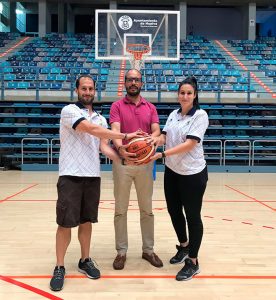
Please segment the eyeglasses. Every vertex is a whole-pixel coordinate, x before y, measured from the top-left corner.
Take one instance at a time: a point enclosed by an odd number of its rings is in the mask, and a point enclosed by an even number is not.
[[[129,83],[133,83],[131,82],[135,81],[135,83],[139,83],[142,82],[142,78],[126,78],[126,82]]]

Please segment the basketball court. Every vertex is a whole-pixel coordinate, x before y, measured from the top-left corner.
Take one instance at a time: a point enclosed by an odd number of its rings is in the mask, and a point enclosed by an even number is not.
[[[199,257],[201,273],[189,282],[177,282],[174,278],[182,265],[170,265],[169,260],[176,252],[175,245],[177,241],[166,208],[163,191],[163,173],[158,173],[154,186],[153,202],[155,218],[155,250],[164,262],[164,268],[157,269],[141,258],[141,238],[139,224],[139,213],[134,189],[132,190],[128,217],[129,249],[125,269],[121,271],[113,271],[112,264],[115,256],[113,220],[114,208],[113,185],[111,172],[102,172],[102,189],[98,223],[93,228],[91,256],[95,259],[101,271],[102,277],[98,280],[90,280],[77,271],[77,263],[80,255],[76,229],[73,230],[72,240],[66,258],[66,267],[67,275],[64,288],[61,292],[55,293],[49,290],[49,282],[55,262],[55,236],[56,228],[55,219],[56,185],[58,174],[54,172],[31,172],[8,171],[0,173],[1,190],[0,203],[1,234],[0,255],[1,272],[0,277],[0,299],[156,299],[174,299],[179,298],[215,300],[219,299],[270,300],[275,299],[276,291],[276,256],[275,252],[276,240],[276,224],[275,220],[276,206],[276,174],[244,174],[210,173],[208,186],[204,198],[202,214],[205,231]]]
[[[183,265],[170,265],[169,260],[176,252],[177,240],[166,207],[163,189],[163,173],[158,173],[154,186],[153,204],[155,219],[155,251],[164,263],[164,267],[159,269],[152,266],[142,258],[139,212],[135,190],[132,188],[128,216],[129,249],[125,269],[116,272],[111,265],[116,255],[113,224],[114,204],[112,172],[102,172],[102,185],[98,224],[93,225],[91,256],[96,261],[103,276],[97,280],[89,279],[77,271],[77,264],[80,257],[80,249],[77,237],[77,229],[73,229],[72,240],[65,259],[66,275],[64,289],[56,294],[49,289],[49,283],[55,263],[55,241],[56,225],[55,218],[57,172],[43,172],[3,171],[0,175],[0,231],[2,240],[0,244],[0,299],[18,299],[22,300],[39,299],[130,299],[157,300],[168,299],[245,300],[276,299],[276,173],[269,174],[255,173],[209,173],[209,180],[204,197],[202,216],[204,227],[204,235],[199,255],[200,273],[190,281],[180,283],[174,278]],[[122,95],[125,72],[128,68],[125,61],[130,61],[130,67],[140,70],[147,61],[178,61],[180,57],[180,20],[178,11],[154,11],[96,10],[95,21],[95,58],[101,60],[116,60],[120,65],[117,71],[109,77],[118,87],[118,96]]]

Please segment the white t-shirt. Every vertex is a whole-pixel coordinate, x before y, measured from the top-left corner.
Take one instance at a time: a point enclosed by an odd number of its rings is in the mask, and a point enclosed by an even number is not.
[[[190,151],[186,153],[182,153],[174,155],[169,156],[165,158],[165,165],[176,173],[183,175],[190,175],[195,174],[201,172],[205,168],[206,164],[204,157],[203,144],[202,146],[203,139],[205,132],[208,127],[209,123],[207,114],[204,110],[200,109],[192,108],[188,114],[183,116],[181,114],[181,110],[178,109],[173,111],[169,116],[167,120],[163,130],[166,134],[166,149],[169,149],[178,145],[185,142],[189,138],[197,140],[198,142],[194,148]]]
[[[100,177],[100,160],[99,156],[100,146],[100,139],[90,134],[76,131],[75,129],[80,122],[85,119],[94,124],[96,124],[107,128],[107,122],[105,118],[96,112],[94,112],[90,117],[88,109],[78,102],[75,104],[70,104],[64,107],[61,112],[60,127],[60,137],[61,145],[59,161],[59,176],[67,175],[85,177]]]

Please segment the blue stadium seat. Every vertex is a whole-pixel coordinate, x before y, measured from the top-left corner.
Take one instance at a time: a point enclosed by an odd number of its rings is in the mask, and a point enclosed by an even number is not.
[[[54,90],[61,90],[62,88],[62,84],[60,83],[51,83],[51,87],[50,88]]]
[[[50,89],[51,87],[51,83],[44,82],[40,82],[39,84],[39,88],[42,89]]]
[[[157,85],[155,84],[146,84],[145,86],[145,90],[148,91],[157,91]]]
[[[18,82],[18,88],[21,89],[28,89],[29,87],[29,82]]]
[[[15,74],[5,74],[4,76],[4,80],[11,81],[11,80],[15,80],[16,76]]]
[[[16,89],[18,87],[18,83],[16,82],[8,82],[7,84],[7,88],[12,89]]]
[[[56,80],[59,81],[66,81],[68,79],[67,76],[68,75],[65,75],[61,74],[63,75],[59,74],[57,75],[56,76]]]
[[[168,90],[171,91],[177,91],[178,89],[178,84],[168,84]]]

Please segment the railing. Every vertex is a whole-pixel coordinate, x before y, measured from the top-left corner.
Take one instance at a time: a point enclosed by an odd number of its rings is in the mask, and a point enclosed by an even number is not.
[[[29,141],[44,141],[46,142],[45,149],[47,151],[38,151],[40,150],[34,151],[35,150],[28,151],[29,155],[31,153],[41,154],[42,153],[46,153],[47,160],[47,164],[49,164],[49,157],[50,159],[49,150],[49,139],[45,138],[40,138],[36,137],[38,138],[23,138],[21,141],[21,163],[24,164],[24,153],[27,153],[25,152],[24,151],[24,142]],[[33,147],[37,146],[37,143],[36,145],[32,145]],[[25,145],[26,147],[26,144]],[[42,147],[43,149],[43,146]]]
[[[205,145],[209,143],[213,143],[218,144],[218,148],[217,146],[212,146],[211,144],[208,148],[206,147],[204,148],[205,156],[208,156],[208,160],[209,159],[209,155],[211,156],[210,159],[217,159],[218,154],[219,156],[219,165],[222,165],[223,153],[223,145],[222,140],[214,139],[205,139],[203,142]],[[219,152],[214,151],[216,150],[219,150]]]
[[[258,157],[257,160],[261,160],[263,159],[267,160],[272,159],[274,158],[276,161],[276,138],[273,142],[273,140],[254,140],[252,144],[252,166],[254,166],[255,162],[256,155],[258,152],[259,151],[271,151],[271,153],[268,152],[263,156]],[[268,147],[263,147],[259,148],[257,144],[256,146],[257,142],[258,144],[269,143],[274,143],[274,146]]]
[[[236,161],[246,160],[248,166],[252,166],[256,165],[256,160],[276,161],[276,140],[243,140],[231,139],[223,141],[218,139],[207,139],[203,141],[205,145],[208,143],[217,143],[217,146],[212,145],[204,148],[205,153],[207,162],[210,160],[218,160],[220,167],[223,163],[223,167],[227,165],[227,160]],[[21,141],[21,161],[24,165],[24,154],[46,154],[46,158],[47,164],[53,164],[54,155],[59,153],[59,150],[54,152],[54,146],[59,146],[59,138],[54,138],[50,140],[50,143],[48,138],[23,138]],[[44,151],[34,150],[28,151],[23,148],[28,145],[29,147],[40,148],[38,149],[44,148]],[[256,154],[261,150],[264,151],[268,149],[270,151],[264,155],[256,158]],[[38,140],[46,142],[43,145],[39,144],[26,144],[27,141],[40,141]],[[256,143],[274,143],[270,146],[265,145],[260,148]],[[111,160],[105,156],[105,164],[111,164]],[[238,145],[230,145],[237,142],[242,142],[246,145],[243,146]],[[165,145],[160,148],[161,152],[165,150]],[[164,164],[166,160],[162,159],[162,164]],[[211,152],[207,151],[211,149]]]
[[[53,158],[54,154],[59,153],[59,151],[55,151],[54,153],[54,146],[58,145],[59,147],[60,145],[60,139],[58,138],[53,138],[52,140],[51,138],[50,145],[50,163],[53,164]],[[59,143],[56,143],[57,142]]]
[[[245,160],[248,160],[248,166],[250,166],[251,160],[251,144],[250,140],[237,140],[234,139],[230,140],[226,140],[224,141],[223,154],[223,165],[226,165],[226,160],[229,159],[227,160],[231,159],[230,155],[234,155],[238,157],[233,159],[237,159],[237,158],[241,159],[245,157]],[[248,146],[242,147],[234,146],[236,145],[231,146],[231,145],[227,147],[227,144],[231,143],[235,143],[236,142],[243,142],[247,144],[248,144]],[[229,150],[235,151],[233,152],[227,151]]]

